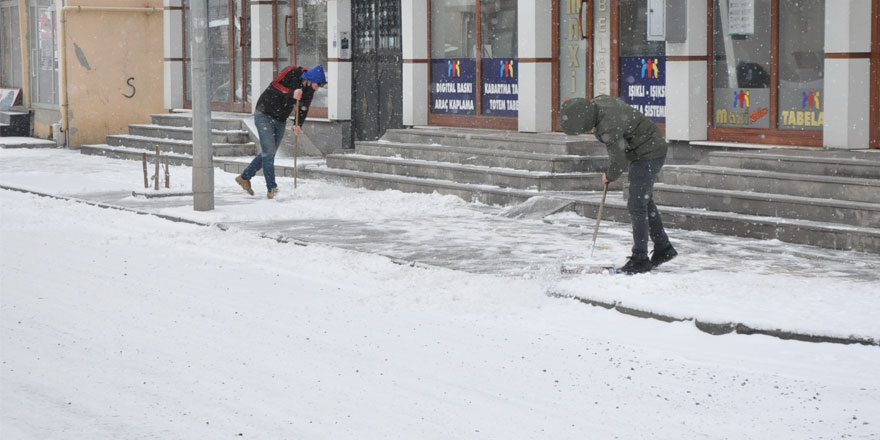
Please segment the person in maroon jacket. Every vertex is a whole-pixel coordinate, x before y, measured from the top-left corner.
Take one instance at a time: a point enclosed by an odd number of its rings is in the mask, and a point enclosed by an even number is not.
[[[258,100],[254,114],[254,120],[260,140],[261,151],[235,181],[250,195],[254,194],[250,180],[258,171],[263,170],[267,188],[267,198],[272,199],[279,191],[275,180],[274,157],[283,138],[287,120],[299,100],[298,123],[293,126],[294,134],[299,135],[315,92],[326,85],[326,79],[322,65],[310,69],[294,66],[285,68],[265,90]]]

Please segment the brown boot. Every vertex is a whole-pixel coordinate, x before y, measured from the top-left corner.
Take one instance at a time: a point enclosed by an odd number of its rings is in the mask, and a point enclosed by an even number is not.
[[[272,199],[278,194],[279,190],[277,187],[267,191],[267,198],[270,199]]]
[[[252,189],[250,181],[246,179],[245,179],[240,175],[235,178],[235,180],[248,194],[253,195],[254,195],[254,191]]]

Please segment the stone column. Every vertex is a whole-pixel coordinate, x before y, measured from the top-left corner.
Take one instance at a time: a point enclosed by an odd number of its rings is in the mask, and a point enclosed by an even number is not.
[[[708,93],[708,85],[707,8],[707,2],[703,0],[687,0],[687,28],[686,41],[682,43],[666,43],[667,66],[666,89],[666,137],[670,140],[695,141],[708,139],[708,117],[707,113]]]
[[[823,145],[828,148],[851,149],[868,148],[870,127],[869,102],[871,35],[871,0],[851,0],[846,2],[830,1],[825,2],[825,19],[824,114]]]
[[[519,103],[518,118],[518,131],[523,132],[545,132],[552,131],[552,22],[552,0],[519,0],[517,16],[518,24],[518,49],[519,53],[518,92]]]
[[[275,73],[274,58],[273,11],[271,2],[265,1],[251,3],[250,18],[251,40],[251,95],[248,100],[254,107],[259,97],[265,89],[272,81]],[[280,70],[288,66],[279,66]]]
[[[183,37],[182,33],[183,27],[183,11],[182,0],[163,0],[164,12],[163,16],[164,70],[164,108],[168,109],[183,108],[184,104],[184,73],[183,69],[184,63]]]
[[[402,47],[403,63],[402,76],[403,96],[403,126],[427,125],[429,110],[428,101],[430,82],[429,84],[430,50],[428,43],[428,7],[427,0],[411,0],[401,2]]]
[[[328,67],[327,71],[328,83],[328,119],[333,120],[346,121],[351,120],[352,71],[351,54],[353,42],[351,32],[351,0],[328,0]],[[342,38],[344,32],[348,39],[347,53],[342,47],[343,43]]]

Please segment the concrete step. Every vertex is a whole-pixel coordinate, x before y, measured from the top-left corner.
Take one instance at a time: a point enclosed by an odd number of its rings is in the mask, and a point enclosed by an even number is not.
[[[142,161],[146,152],[148,163],[153,164],[155,157],[155,153],[146,151],[142,149],[119,146],[114,146],[103,144],[98,144],[94,145],[85,145],[78,147],[80,153],[85,155],[100,156],[109,158],[118,159]],[[192,156],[188,154],[163,151],[161,157],[168,157],[170,165],[183,165],[192,166]]]
[[[827,248],[880,254],[880,228],[869,228],[803,220],[709,211],[703,209],[666,206],[661,205],[660,209],[666,228],[692,230],[757,239],[776,239],[784,242],[810,245]],[[300,176],[306,178],[319,178],[355,187],[377,190],[397,190],[405,192],[446,194],[458,196],[465,200],[493,205],[510,205],[522,203],[535,196],[569,199],[575,212],[582,216],[595,219],[598,213],[602,192],[552,193],[503,188],[486,185],[471,185],[448,181],[370,173],[321,167],[300,170]],[[630,223],[630,217],[621,191],[609,192],[603,214],[603,220]],[[671,231],[672,239],[675,240],[675,232]]]
[[[654,186],[654,199],[658,205],[705,209],[711,211],[793,219],[880,229],[880,204],[875,203],[855,202],[792,196],[787,195],[725,190],[688,186],[671,185],[659,183]]]
[[[660,182],[671,185],[692,186],[697,187],[755,192],[859,202],[880,203],[880,180],[871,179],[801,174],[695,165],[687,166],[668,165],[663,167],[660,177]]]
[[[185,140],[192,141],[192,127],[182,127],[155,125],[135,124],[129,124],[129,134],[134,136]],[[212,143],[229,143],[240,144],[249,142],[248,132],[244,130],[220,130],[214,129],[212,132]]]
[[[113,146],[123,146],[136,149],[145,150],[149,153],[159,147],[160,151],[187,154],[192,155],[192,145],[191,141],[124,135],[111,135],[106,137],[107,144]],[[237,144],[217,143],[213,145],[213,154],[216,156],[249,156],[256,155],[257,148],[254,143]]]
[[[25,137],[30,136],[30,114],[26,112],[19,112],[6,110],[4,111],[0,111],[0,136],[9,137]]]
[[[416,128],[387,130],[382,140],[406,144],[441,145],[470,148],[496,149],[558,155],[573,155],[586,156],[607,154],[604,145],[587,136],[570,137],[559,133],[546,133],[536,134],[507,131],[435,127],[420,127]]]
[[[505,188],[529,189],[540,191],[579,191],[602,189],[601,173],[549,173],[487,167],[454,163],[425,161],[387,157],[378,157],[355,154],[333,154],[326,156],[327,166],[331,168],[351,170],[373,173],[414,177],[439,180],[445,180],[468,184],[489,185]]]
[[[832,249],[880,254],[880,227],[858,227],[839,224],[803,220],[709,211],[703,209],[667,206],[660,206],[659,209],[665,226],[674,242],[675,238],[674,229],[695,230],[725,235],[765,240],[774,239],[789,243],[809,245]],[[603,220],[629,223],[630,219],[622,193],[609,193],[603,213]],[[577,200],[574,209],[579,215],[590,218],[596,218],[599,207],[599,198],[590,200]]]
[[[430,161],[457,163],[480,166],[555,173],[588,172],[602,172],[607,166],[607,155],[595,156],[583,156],[559,155],[512,151],[506,150],[403,143],[380,141],[376,142],[356,142],[355,151],[359,154],[369,156],[392,157]]]
[[[505,188],[489,185],[477,185],[454,182],[447,180],[433,179],[374,173],[352,170],[323,167],[312,167],[304,170],[299,176],[308,176],[305,178],[319,178],[349,186],[374,190],[397,190],[402,192],[453,195],[457,196],[467,201],[476,202],[492,205],[507,205],[519,203],[541,194],[534,190],[524,190],[512,188]]]
[[[769,152],[714,152],[710,153],[705,164],[715,166],[738,169],[749,169],[779,172],[874,179],[880,179],[880,152],[867,151],[789,150],[774,150]]]
[[[166,114],[155,114],[151,115],[152,124],[157,125],[181,127],[192,127],[192,117],[191,113],[170,113]],[[217,130],[242,130],[242,120],[237,118],[228,118],[214,117],[212,120],[212,129]]]

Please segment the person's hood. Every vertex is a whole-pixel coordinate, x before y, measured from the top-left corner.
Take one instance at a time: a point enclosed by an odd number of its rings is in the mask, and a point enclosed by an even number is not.
[[[594,128],[596,124],[597,113],[595,104],[589,100],[582,98],[573,98],[564,102],[560,111],[560,124],[564,132],[569,135],[576,135],[588,132]]]

